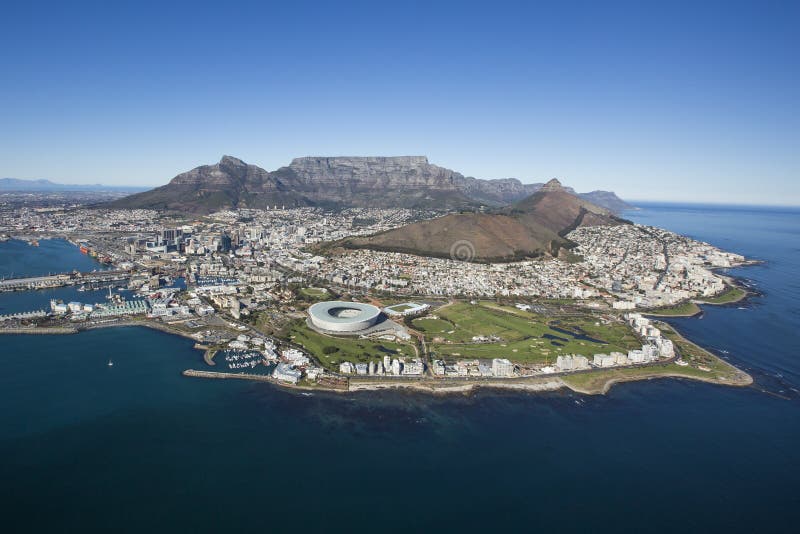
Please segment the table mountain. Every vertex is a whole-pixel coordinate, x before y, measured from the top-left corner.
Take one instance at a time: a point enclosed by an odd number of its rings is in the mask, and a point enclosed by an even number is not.
[[[329,208],[354,207],[392,207],[452,209],[476,207],[482,205],[496,207],[509,204],[528,196],[541,188],[543,184],[523,184],[515,178],[487,180],[464,176],[458,172],[431,164],[422,156],[380,157],[306,157],[294,159],[289,165],[270,172],[230,156],[224,156],[218,164],[201,166],[177,176],[166,185],[113,202],[110,207],[163,209],[197,213],[206,213],[227,208],[250,208],[314,206]]]

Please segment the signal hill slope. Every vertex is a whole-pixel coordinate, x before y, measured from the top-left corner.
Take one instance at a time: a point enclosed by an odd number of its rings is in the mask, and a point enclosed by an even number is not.
[[[579,226],[602,226],[626,224],[624,220],[617,217],[609,210],[586,201],[565,189],[557,180],[551,180],[534,194],[512,205],[489,213],[463,212],[416,223],[370,236],[350,239],[344,242],[345,247],[400,252],[424,256],[447,257],[472,261],[513,261],[532,257],[557,256],[575,245],[564,236]]]

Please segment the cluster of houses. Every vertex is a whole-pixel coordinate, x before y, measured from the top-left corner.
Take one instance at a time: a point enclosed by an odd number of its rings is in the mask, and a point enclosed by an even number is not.
[[[372,361],[365,363],[361,363],[341,362],[339,369],[339,373],[347,375],[370,376],[421,376],[424,372],[425,368],[424,364],[420,358],[392,358],[387,355],[383,357],[383,361]]]
[[[293,348],[289,348],[281,351],[280,361],[273,371],[272,377],[277,380],[293,384],[297,384],[304,372],[308,380],[315,381],[319,379],[324,374],[324,370],[320,367],[313,365],[308,356],[300,350]]]
[[[468,360],[458,360],[452,364],[448,364],[443,360],[434,360],[432,369],[435,376],[446,377],[507,378],[515,376],[516,372],[515,366],[510,360],[503,358],[495,358],[489,363],[476,359]]]
[[[698,296],[710,296],[725,290],[724,280],[714,272],[714,268],[736,266],[746,261],[741,255],[725,252],[707,243],[700,242],[659,228],[637,224],[608,227],[583,227],[573,230],[567,237],[579,245],[573,252],[582,256],[584,260],[581,264],[592,279],[593,285],[615,295],[618,300],[613,305],[614,309],[623,310],[671,305]]]

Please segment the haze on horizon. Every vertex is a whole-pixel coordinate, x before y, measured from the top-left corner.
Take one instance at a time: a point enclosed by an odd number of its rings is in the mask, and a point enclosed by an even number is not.
[[[229,154],[270,170],[289,164],[291,158],[310,155],[425,155],[435,164],[480,178],[516,177],[527,183],[556,178],[580,191],[611,189],[625,199],[756,204],[800,205],[800,71],[798,65],[800,6],[797,2],[609,3],[570,2],[552,6],[497,2],[469,6],[459,2],[370,4],[295,2],[291,5],[174,3],[141,2],[127,6],[98,3],[11,3],[5,6],[0,61],[4,81],[0,89],[0,176],[71,183],[158,186],[179,173]]]

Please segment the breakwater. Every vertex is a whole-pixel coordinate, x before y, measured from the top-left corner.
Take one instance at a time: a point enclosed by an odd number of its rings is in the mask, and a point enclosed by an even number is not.
[[[243,373],[229,373],[208,371],[191,369],[187,369],[182,372],[183,376],[219,379],[230,379],[251,380],[278,383],[267,375],[263,375]]]
[[[36,327],[32,328],[0,328],[0,334],[13,335],[13,334],[20,335],[65,335],[78,333],[78,329],[70,327]]]

